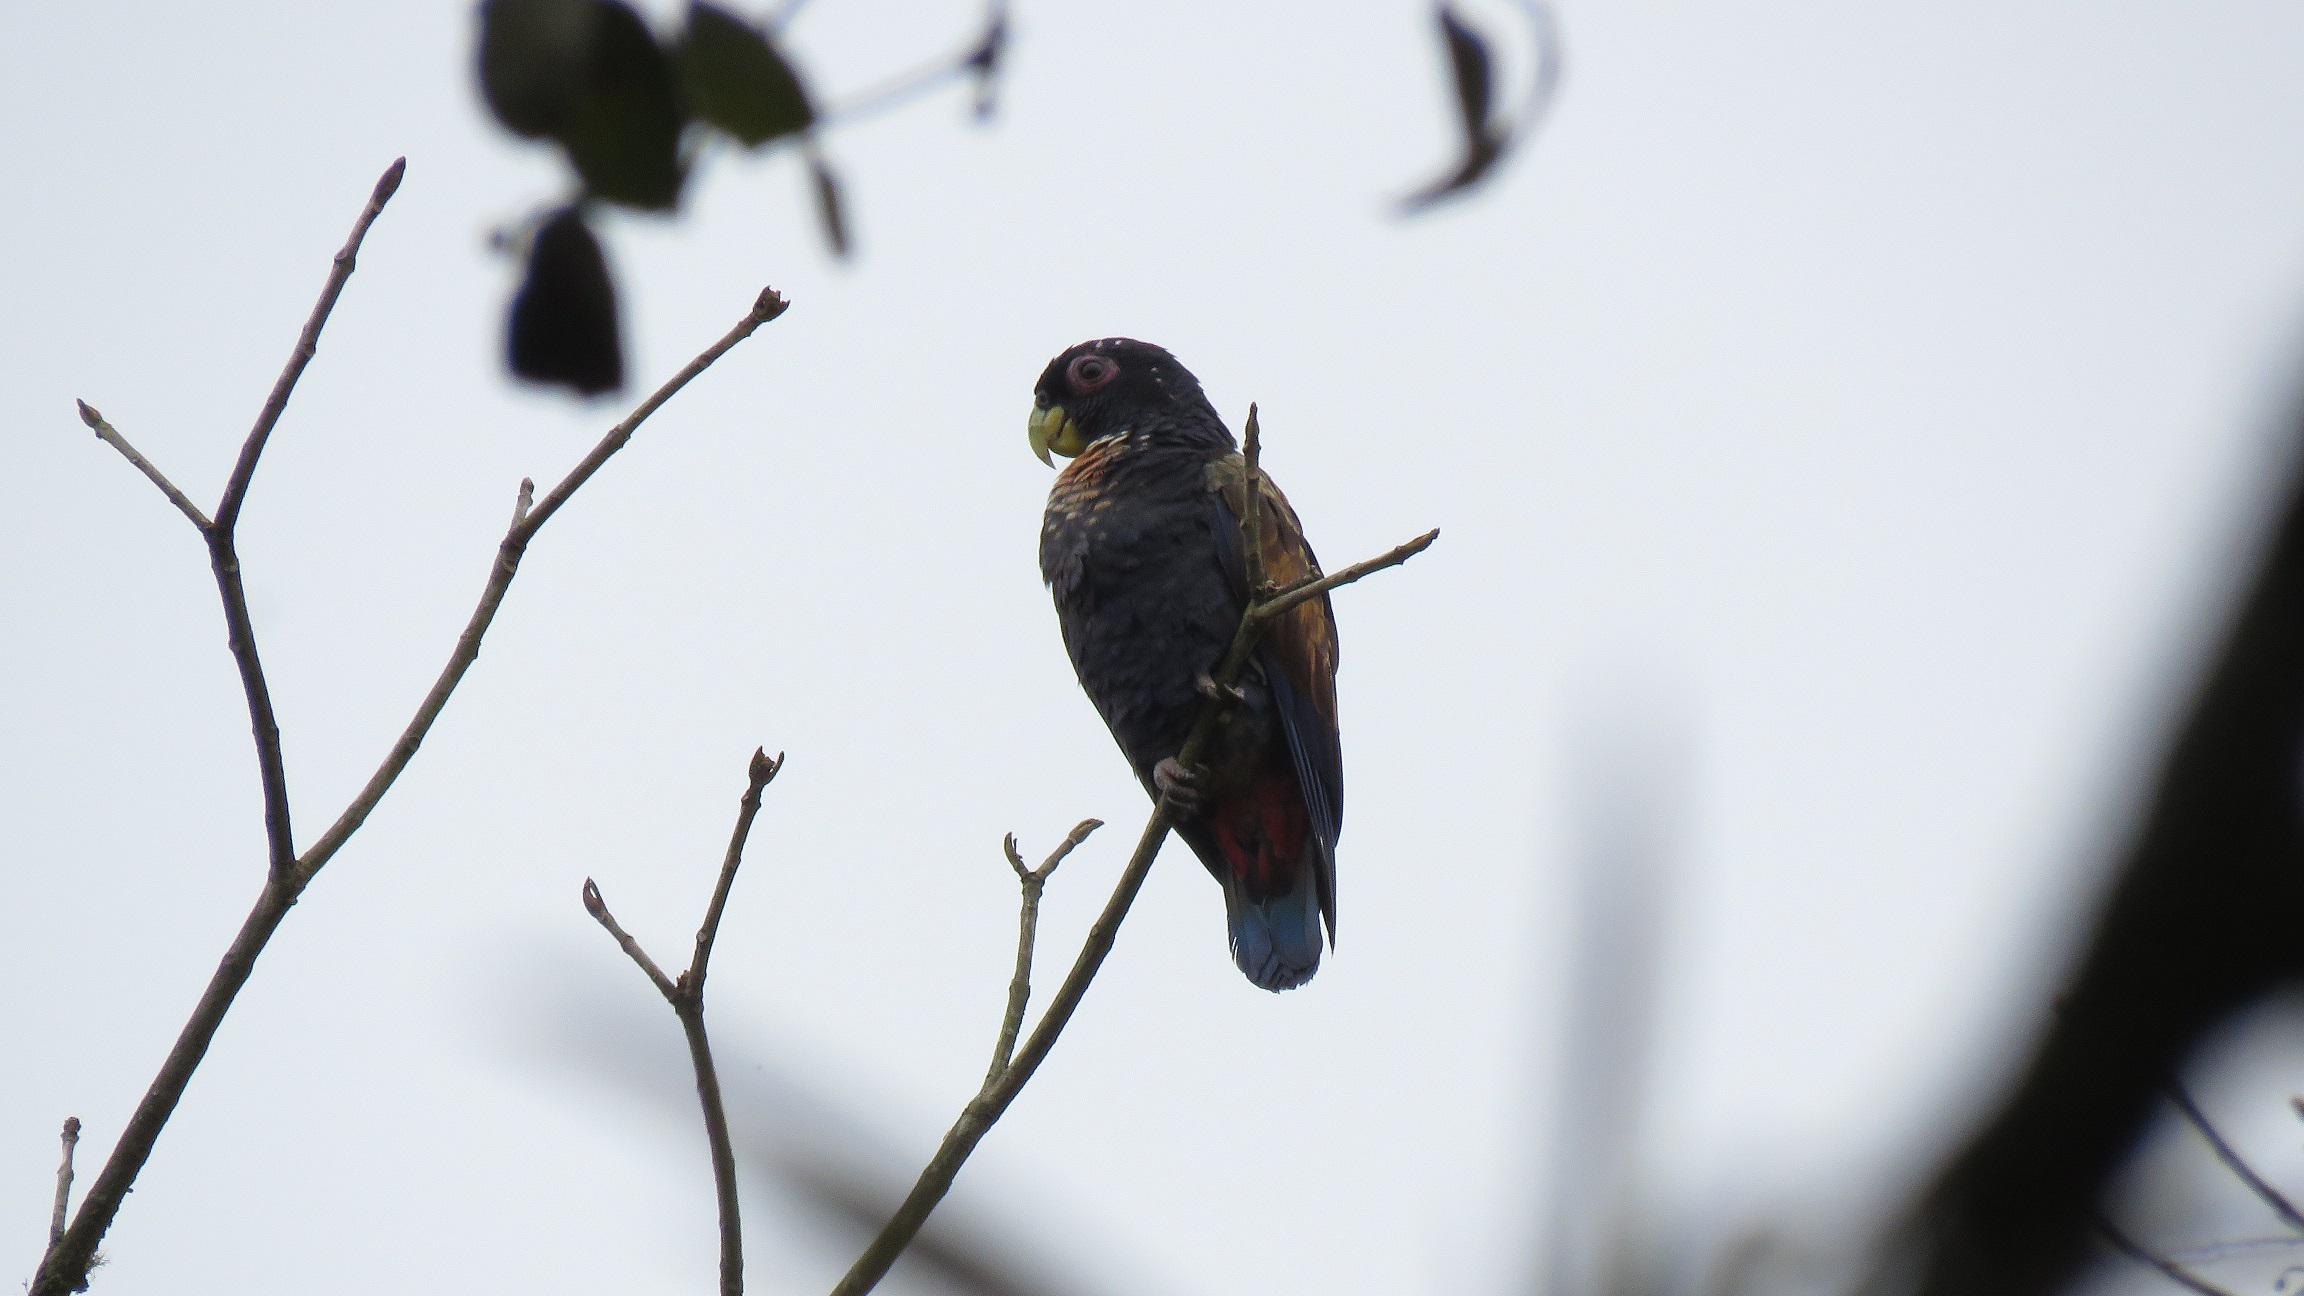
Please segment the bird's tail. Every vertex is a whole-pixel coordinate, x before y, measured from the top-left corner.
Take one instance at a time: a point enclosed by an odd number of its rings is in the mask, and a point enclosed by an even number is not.
[[[1236,873],[1224,880],[1230,947],[1237,966],[1248,979],[1261,988],[1276,992],[1295,988],[1309,981],[1319,968],[1323,945],[1314,861],[1306,858],[1294,871],[1293,883],[1287,890],[1259,897],[1250,896],[1248,883]],[[1306,856],[1321,849],[1316,842],[1307,842]]]

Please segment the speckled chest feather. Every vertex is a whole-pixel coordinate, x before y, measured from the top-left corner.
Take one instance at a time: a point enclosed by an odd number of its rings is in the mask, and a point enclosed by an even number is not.
[[[1195,676],[1212,669],[1237,628],[1242,606],[1226,577],[1213,531],[1215,511],[1207,476],[1208,454],[1198,449],[1152,445],[1118,435],[1091,446],[1061,473],[1052,488],[1041,535],[1040,566],[1055,598],[1063,638],[1082,685],[1141,777],[1148,779],[1151,765],[1178,750],[1196,712]]]

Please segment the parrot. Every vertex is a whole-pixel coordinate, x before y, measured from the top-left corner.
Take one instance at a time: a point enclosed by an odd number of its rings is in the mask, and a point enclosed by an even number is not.
[[[1110,336],[1074,345],[1051,360],[1036,383],[1028,428],[1030,448],[1049,467],[1052,453],[1071,459],[1052,484],[1040,534],[1039,561],[1078,680],[1152,800],[1168,794],[1175,830],[1223,889],[1231,957],[1250,983],[1276,993],[1309,982],[1335,938],[1335,849],[1341,826],[1343,777],[1336,693],[1338,630],[1325,592],[1270,622],[1234,689],[1219,689],[1211,676],[1236,635],[1248,597],[1240,520],[1247,491],[1255,490],[1265,579],[1278,587],[1322,573],[1292,506],[1261,470],[1252,483],[1235,440],[1194,376],[1161,346]],[[1214,740],[1200,765],[1187,770],[1176,758],[1198,716],[1212,701],[1223,707]]]

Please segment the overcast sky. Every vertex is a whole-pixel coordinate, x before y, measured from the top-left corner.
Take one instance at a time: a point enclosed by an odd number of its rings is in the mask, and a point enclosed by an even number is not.
[[[834,135],[858,255],[829,260],[793,158],[710,157],[679,220],[612,219],[636,387],[652,387],[776,285],[796,304],[668,407],[539,539],[466,686],[370,827],[319,878],[266,956],[108,1241],[98,1292],[703,1291],[714,1269],[710,1181],[674,1020],[577,905],[587,874],[643,942],[672,959],[700,913],[753,745],[787,751],[723,931],[711,991],[747,1180],[754,1287],[821,1291],[860,1244],[792,1185],[836,1158],[904,1183],[982,1076],[1014,947],[1004,831],[1036,856],[1084,815],[1112,822],[1053,881],[1042,931],[1052,986],[1148,808],[1069,672],[1033,556],[1047,476],[1023,441],[1033,379],[1065,345],[1118,332],[1169,346],[1233,420],[1260,402],[1272,469],[1331,567],[1441,526],[1429,555],[1338,596],[1349,808],[1339,857],[1341,949],[1306,990],[1266,996],[1230,965],[1217,888],[1179,851],[1162,861],[1070,1034],[964,1174],[948,1207],[1060,1290],[1131,1293],[1500,1291],[1528,1262],[1586,864],[1646,841],[1658,1009],[1634,1179],[1683,1243],[1781,1216],[1805,1247],[1843,1247],[2046,1011],[2054,955],[2124,820],[2262,515],[2304,314],[2304,11],[2288,3],[1564,4],[1568,83],[1544,134],[1476,197],[1410,222],[1389,204],[1447,161],[1453,110],[1428,12],[1414,4],[1025,4],[994,122],[977,129],[957,88]],[[263,844],[246,720],[197,536],[72,414],[81,397],[209,503],[374,177],[398,154],[410,163],[254,484],[241,547],[286,744],[300,846],[335,817],[438,671],[483,582],[522,475],[555,481],[638,394],[588,405],[510,385],[496,343],[514,268],[488,240],[560,190],[556,159],[499,133],[471,91],[468,6],[17,4],[0,13],[0,107],[9,147],[0,427],[7,700],[0,704],[0,1271],[29,1276],[44,1235],[58,1122],[81,1115],[92,1174],[260,885]],[[818,0],[792,32],[807,73],[833,100],[966,42],[976,8]],[[2215,1096],[2288,1147],[2276,1046]],[[1601,965],[1637,974],[1640,942],[1606,932]]]

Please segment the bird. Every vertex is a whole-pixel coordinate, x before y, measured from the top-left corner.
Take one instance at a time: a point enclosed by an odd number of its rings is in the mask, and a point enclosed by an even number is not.
[[[1232,689],[1219,689],[1211,676],[1234,638],[1249,598],[1240,521],[1249,489],[1257,491],[1261,562],[1268,581],[1280,586],[1322,574],[1293,508],[1261,470],[1252,484],[1233,436],[1193,375],[1164,348],[1131,338],[1109,337],[1073,345],[1050,361],[1036,383],[1027,434],[1034,454],[1052,467],[1051,452],[1071,459],[1052,484],[1040,534],[1039,561],[1078,680],[1154,803],[1167,793],[1176,831],[1224,890],[1230,953],[1249,982],[1275,993],[1309,982],[1335,938],[1335,849],[1341,826],[1343,777],[1335,682],[1338,654],[1337,626],[1325,592],[1272,620]],[[1214,702],[1223,708],[1204,761],[1188,770],[1176,758],[1201,711]]]

